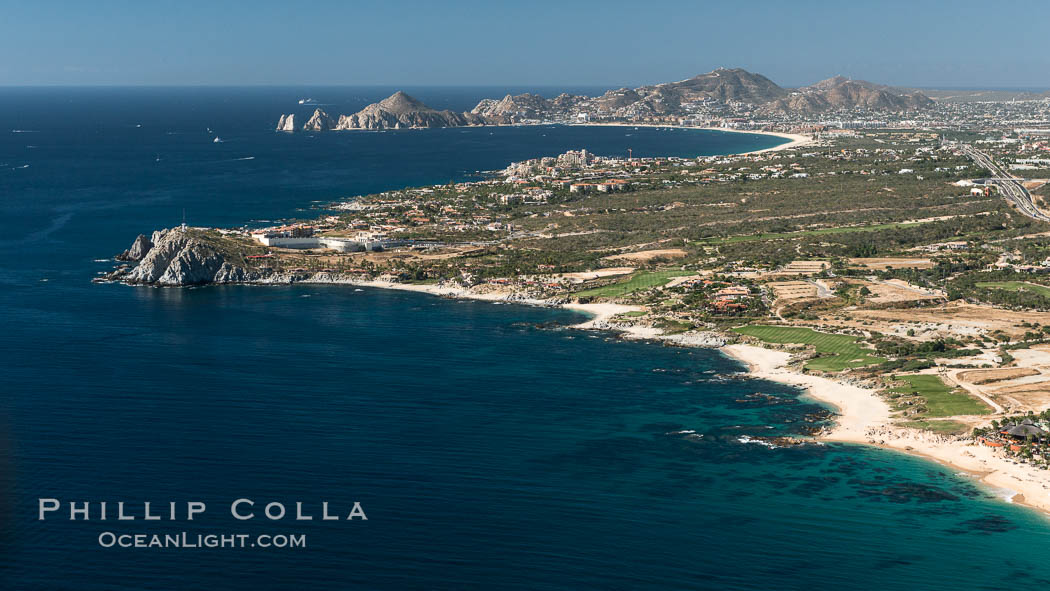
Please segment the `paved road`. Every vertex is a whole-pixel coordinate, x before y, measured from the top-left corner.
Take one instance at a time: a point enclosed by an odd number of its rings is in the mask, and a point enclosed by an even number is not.
[[[1031,194],[1025,189],[1020,180],[1007,172],[986,154],[964,143],[961,147],[963,152],[977,164],[990,172],[991,176],[990,182],[998,187],[1001,195],[1016,206],[1021,213],[1036,220],[1050,221],[1050,216],[1042,212],[1034,205]]]

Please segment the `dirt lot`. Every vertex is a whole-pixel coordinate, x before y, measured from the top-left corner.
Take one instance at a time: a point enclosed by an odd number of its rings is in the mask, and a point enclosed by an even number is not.
[[[778,301],[799,299],[814,298],[817,296],[818,290],[817,286],[809,282],[795,281],[790,281],[786,282],[775,282],[767,284],[774,292]]]
[[[1050,382],[1046,381],[1037,383],[1022,384],[995,389],[989,392],[994,397],[1012,403],[1014,407],[1024,410],[1030,409],[1038,412],[1050,407]]]
[[[893,280],[872,282],[868,281],[855,281],[851,282],[864,285],[872,292],[867,298],[867,301],[874,304],[883,304],[912,301],[940,299],[941,295],[912,286],[901,280],[891,279]]]
[[[1029,410],[1042,411],[1050,406],[1050,350],[1044,345],[1037,345],[1038,348],[1013,350],[1011,354],[1014,358],[1014,367],[997,369],[960,371],[955,376],[955,380],[968,383],[967,389],[977,388],[985,394],[1014,410]]]
[[[816,261],[797,260],[792,262],[772,274],[777,275],[811,275],[819,273],[830,266],[829,262],[820,260]]]
[[[607,260],[623,260],[641,263],[647,263],[658,258],[663,258],[672,259],[685,257],[688,253],[682,249],[659,249],[655,250],[650,250],[611,255],[603,258]]]
[[[1039,370],[1032,368],[1007,368],[1003,369],[996,369],[967,371],[957,374],[958,379],[977,385],[987,384],[1040,374]]]
[[[931,259],[920,258],[850,258],[851,264],[872,269],[883,270],[890,267],[899,269],[902,268],[930,268],[936,265]]]
[[[1050,312],[1013,311],[955,301],[931,307],[907,309],[853,310],[848,312],[847,323],[855,325],[871,322],[870,329],[899,334],[899,328],[920,330],[937,333],[947,336],[960,336],[981,335],[1000,330],[1014,338],[1020,337],[1031,328],[1022,326],[1022,322],[1046,324],[1050,323]]]

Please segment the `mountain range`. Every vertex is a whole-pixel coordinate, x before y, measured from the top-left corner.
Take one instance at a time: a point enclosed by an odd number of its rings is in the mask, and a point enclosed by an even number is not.
[[[610,90],[597,97],[563,94],[550,99],[530,93],[481,100],[471,111],[460,113],[449,110],[437,110],[400,91],[351,115],[341,115],[335,120],[319,107],[302,129],[310,131],[361,129],[379,129],[511,124],[532,120],[569,120],[584,115],[589,119],[634,120],[686,115],[698,106],[741,108],[758,116],[781,115],[804,117],[851,109],[886,112],[901,112],[923,109],[932,105],[934,101],[920,91],[902,89],[836,76],[802,88],[783,88],[764,76],[741,69],[719,69],[684,80],[640,87]],[[282,115],[278,131],[294,129],[292,115]]]

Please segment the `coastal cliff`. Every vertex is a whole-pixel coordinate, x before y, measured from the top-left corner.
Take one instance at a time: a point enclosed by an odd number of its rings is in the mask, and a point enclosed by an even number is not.
[[[290,132],[295,131],[295,114],[282,114],[277,124],[276,131]]]
[[[317,108],[309,120],[304,124],[303,129],[305,131],[325,131],[333,128],[333,122],[331,117],[321,108]]]
[[[668,334],[656,327],[629,321],[617,315],[638,310],[638,307],[611,303],[579,303],[563,298],[551,298],[527,291],[499,289],[486,284],[467,286],[452,282],[436,284],[405,283],[388,279],[375,279],[359,273],[342,273],[334,270],[276,269],[250,266],[243,253],[238,253],[230,246],[237,241],[211,230],[178,227],[153,232],[151,237],[140,233],[130,248],[115,258],[126,263],[97,281],[118,281],[129,285],[163,287],[188,287],[221,284],[285,285],[290,284],[340,284],[419,292],[447,298],[470,299],[579,310],[592,315],[591,319],[573,328],[607,330],[619,333],[626,339],[657,340],[669,345],[691,347],[722,347],[729,341],[725,335],[707,330]]]
[[[140,235],[129,249],[117,257],[118,260],[128,261],[136,264],[123,266],[108,275],[104,279],[134,284],[165,286],[189,286],[216,283],[235,283],[247,281],[254,277],[241,266],[230,262],[217,248],[183,228],[154,231],[151,237]]]
[[[357,130],[373,130],[415,128],[455,127],[470,125],[486,124],[485,117],[471,112],[459,113],[449,110],[439,110],[431,108],[419,100],[399,90],[386,99],[369,105],[355,113],[334,118],[321,108],[317,108],[302,127],[302,131]],[[276,127],[277,131],[296,131],[294,114],[282,114]],[[495,123],[499,118],[491,120]]]

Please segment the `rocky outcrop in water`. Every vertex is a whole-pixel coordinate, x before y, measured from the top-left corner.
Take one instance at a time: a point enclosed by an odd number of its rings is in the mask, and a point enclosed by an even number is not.
[[[130,248],[117,256],[116,259],[122,261],[131,261],[136,262],[142,260],[146,253],[152,248],[153,244],[152,240],[141,233],[135,240]]]
[[[335,130],[364,129],[372,130],[379,129],[453,127],[481,123],[481,119],[469,113],[457,113],[450,110],[435,110],[403,92],[399,91],[382,101],[369,105],[353,115],[341,115],[334,128]]]
[[[295,118],[294,114],[282,114],[277,124],[276,131],[290,132],[295,131]]]
[[[323,109],[317,108],[309,120],[304,124],[303,129],[305,131],[324,131],[333,129],[334,125],[334,121],[332,119]]]
[[[205,241],[197,237],[190,231],[179,228],[156,231],[150,239],[141,234],[127,252],[124,260],[137,261],[136,265],[118,269],[106,279],[123,281],[130,284],[138,284],[164,286],[187,286],[214,283],[236,283],[254,279],[244,268],[228,262],[222,254]]]

